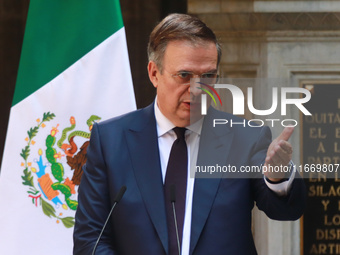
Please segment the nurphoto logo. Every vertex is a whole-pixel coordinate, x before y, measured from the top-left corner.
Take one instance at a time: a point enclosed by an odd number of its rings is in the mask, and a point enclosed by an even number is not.
[[[228,83],[209,84],[209,80],[205,79],[203,80],[191,82],[191,86],[193,86],[201,92],[200,97],[201,115],[205,116],[212,101],[214,102],[214,106],[217,107],[218,105],[216,98],[218,99],[220,108],[225,105],[223,101],[227,94],[231,96],[232,106],[232,110],[228,111],[234,115],[246,115],[245,107],[247,107],[249,113],[260,117],[256,119],[245,120],[236,122],[230,119],[214,119],[213,124],[214,128],[218,125],[228,125],[232,126],[239,125],[254,127],[259,127],[266,125],[273,127],[277,124],[281,124],[282,127],[291,126],[298,126],[298,120],[293,118],[285,119],[277,118],[279,110],[279,116],[287,116],[287,109],[289,106],[293,110],[299,110],[304,116],[312,115],[308,109],[303,105],[311,99],[311,93],[308,89],[299,87],[277,86],[271,86],[273,80],[268,80],[264,82],[261,80],[260,85],[265,85],[265,95],[255,98],[255,89],[261,89],[258,80],[252,78],[252,82],[251,86],[244,86],[244,83],[240,86]],[[257,101],[271,102],[261,109],[255,106],[255,99],[259,99]],[[275,113],[276,118],[271,118],[269,117]],[[237,82],[237,78],[233,80]],[[223,79],[230,81],[230,79]]]

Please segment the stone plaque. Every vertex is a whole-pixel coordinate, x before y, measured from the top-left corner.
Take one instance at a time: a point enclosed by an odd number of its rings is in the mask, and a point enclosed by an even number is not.
[[[337,84],[305,84],[304,87],[310,90],[312,95],[310,101],[303,105],[313,114],[310,116],[302,116],[302,132],[303,136],[302,145],[303,164],[298,167],[304,171],[303,175],[307,186],[307,191],[308,197],[306,210],[302,222],[302,254],[340,254],[340,147],[340,82]]]

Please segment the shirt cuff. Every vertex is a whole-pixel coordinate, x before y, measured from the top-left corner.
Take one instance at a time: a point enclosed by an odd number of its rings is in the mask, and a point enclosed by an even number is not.
[[[265,182],[268,187],[279,196],[284,196],[288,195],[292,185],[292,183],[295,177],[296,167],[295,165],[291,160],[290,164],[291,166],[290,177],[286,180],[282,182],[276,183],[270,183],[264,175],[264,178]]]

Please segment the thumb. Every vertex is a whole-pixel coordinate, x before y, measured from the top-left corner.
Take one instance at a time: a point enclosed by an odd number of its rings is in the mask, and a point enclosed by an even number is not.
[[[288,141],[288,140],[291,136],[294,130],[294,127],[285,127],[281,134],[276,138],[279,142],[281,140]]]

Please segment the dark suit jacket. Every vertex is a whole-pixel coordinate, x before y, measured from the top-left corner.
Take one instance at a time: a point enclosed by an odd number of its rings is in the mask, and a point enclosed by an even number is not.
[[[88,157],[79,189],[79,200],[74,231],[74,254],[91,254],[94,245],[112,205],[114,197],[123,185],[127,186],[127,191],[116,208],[97,248],[98,254],[156,255],[167,254],[168,247],[167,224],[156,127],[153,104],[146,108],[94,125],[88,150]],[[268,188],[262,178],[252,179],[222,178],[218,177],[210,179],[201,178],[195,179],[192,214],[190,254],[201,255],[213,254],[248,255],[256,253],[251,231],[251,213],[254,203],[272,219],[283,220],[296,220],[302,215],[305,202],[305,188],[302,180],[298,178],[294,180],[290,194],[285,197],[279,197]],[[241,119],[226,113],[222,113],[212,109],[205,119],[202,130],[197,164],[228,165],[240,166],[245,165],[260,165],[264,160],[271,138],[269,128],[232,127],[223,125],[213,128],[211,124],[212,118],[234,119],[234,121],[241,121]]]

